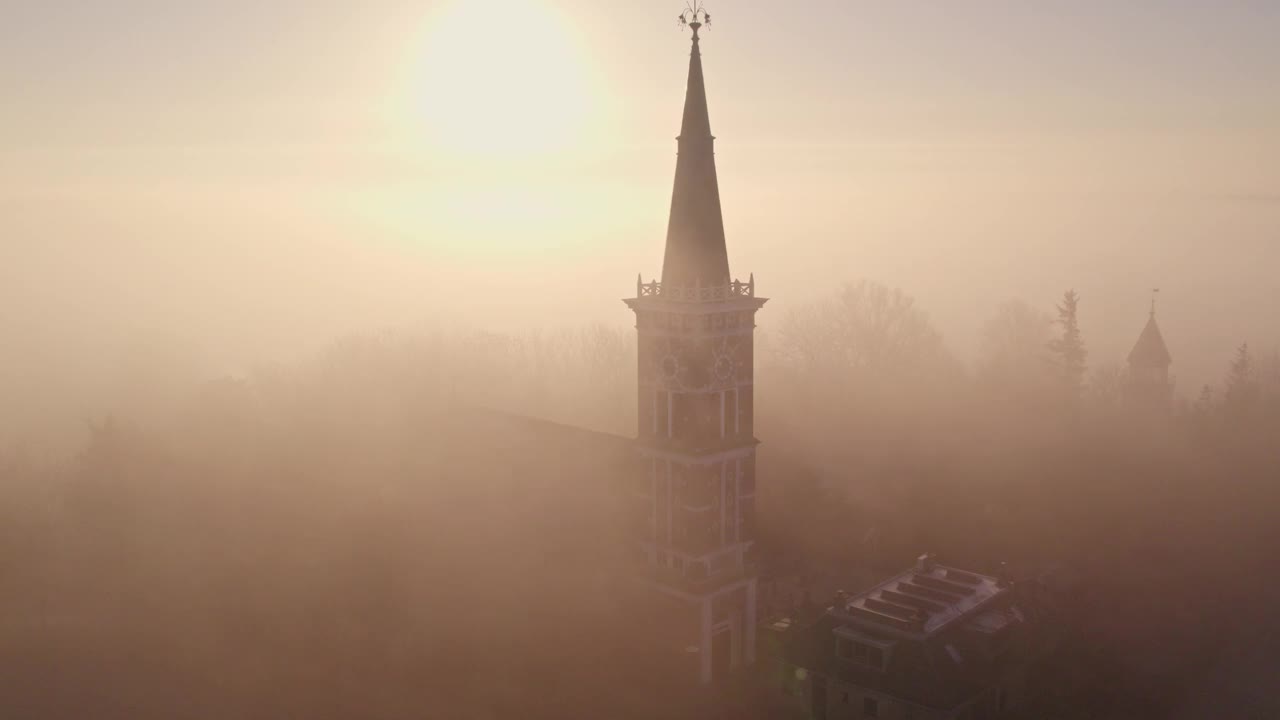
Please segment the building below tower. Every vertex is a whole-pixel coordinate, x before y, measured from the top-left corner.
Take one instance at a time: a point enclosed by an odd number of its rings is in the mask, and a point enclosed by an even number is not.
[[[940,565],[927,554],[914,566],[857,595],[841,593],[816,618],[790,617],[768,632],[776,636],[776,657],[782,692],[797,715],[822,720],[829,718],[890,718],[898,720],[976,720],[999,717],[1014,710],[1030,696],[1035,664],[1050,648],[1031,586],[1019,586],[1008,580]]]

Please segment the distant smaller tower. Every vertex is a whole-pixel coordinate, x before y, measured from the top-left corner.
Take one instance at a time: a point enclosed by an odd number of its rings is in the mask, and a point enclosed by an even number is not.
[[[1160,290],[1153,290],[1149,318],[1128,358],[1127,398],[1133,406],[1154,409],[1167,409],[1171,403],[1173,385],[1168,374],[1172,358],[1164,341],[1155,317],[1156,296]]]

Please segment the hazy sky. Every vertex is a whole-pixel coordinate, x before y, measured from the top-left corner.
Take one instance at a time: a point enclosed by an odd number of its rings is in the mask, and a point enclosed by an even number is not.
[[[109,373],[139,348],[162,347],[216,371],[296,356],[347,331],[456,322],[498,327],[630,321],[619,299],[659,271],[689,42],[674,24],[680,3],[629,0],[480,0],[408,2],[47,0],[9,3],[0,26],[0,255],[0,393],[66,372]],[[774,301],[760,319],[762,329],[791,305],[863,276],[906,288],[933,314],[958,353],[971,352],[981,322],[999,301],[1018,296],[1048,310],[1064,288],[1078,288],[1092,363],[1120,362],[1143,324],[1150,287],[1161,286],[1162,321],[1182,386],[1216,380],[1240,340],[1266,348],[1280,343],[1280,3],[1265,1],[808,2],[795,11],[784,3],[726,0],[710,5],[715,19],[703,45],[733,271],[755,276]]]

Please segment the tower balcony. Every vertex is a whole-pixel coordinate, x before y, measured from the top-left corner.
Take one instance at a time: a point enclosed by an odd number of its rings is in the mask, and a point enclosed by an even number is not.
[[[645,284],[638,276],[636,295],[637,299],[651,298],[680,303],[718,303],[739,298],[755,298],[754,280],[753,276],[747,281],[734,280],[728,284],[717,286],[665,286],[657,279]]]
[[[642,435],[636,440],[637,446],[648,454],[677,460],[706,462],[744,456],[746,451],[758,445],[760,441],[745,431],[743,433],[716,437],[685,438],[681,437],[657,437]]]
[[[723,586],[751,577],[755,572],[754,566],[742,564],[714,574],[695,574],[664,567],[650,567],[647,571],[648,579],[652,582],[695,595],[709,593]]]
[[[720,500],[720,487],[699,486],[686,488],[680,493],[679,504],[686,511],[696,513],[718,509]]]

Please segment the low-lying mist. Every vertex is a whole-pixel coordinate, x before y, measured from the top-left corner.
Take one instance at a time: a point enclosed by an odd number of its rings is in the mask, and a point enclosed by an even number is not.
[[[0,715],[16,717],[423,717],[564,716],[617,705],[641,672],[661,675],[663,665],[642,648],[656,629],[638,622],[637,597],[623,584],[625,527],[616,521],[617,477],[597,477],[598,456],[623,452],[634,427],[637,370],[633,330],[599,326],[511,334],[463,331],[353,335],[302,361],[211,380],[157,366],[85,424],[71,451],[33,451],[11,442],[0,453],[0,670]],[[1101,362],[1070,371],[1056,352],[1055,308],[1006,303],[985,324],[974,363],[958,361],[926,313],[903,292],[865,281],[768,318],[758,347],[756,420],[761,452],[757,523],[766,560],[837,577],[854,566],[893,572],[921,551],[936,551],[957,565],[992,571],[1003,561],[1025,576],[1052,570],[1067,586],[1061,615],[1074,632],[1075,675],[1061,685],[1060,707],[1129,707],[1138,716],[1157,717],[1188,697],[1187,678],[1220,675],[1234,658],[1276,638],[1274,559],[1280,459],[1280,360],[1247,347],[1223,348],[1223,380],[1158,412],[1140,412],[1125,402],[1123,370]],[[10,424],[20,426],[22,410],[9,407]],[[654,716],[642,702],[633,715]]]

